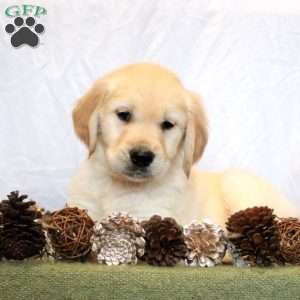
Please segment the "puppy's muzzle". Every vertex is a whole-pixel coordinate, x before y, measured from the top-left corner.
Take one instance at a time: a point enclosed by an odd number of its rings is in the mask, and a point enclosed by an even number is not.
[[[151,151],[147,149],[143,148],[135,148],[129,151],[129,153],[130,159],[133,165],[138,168],[146,168],[151,165],[155,157],[155,154]]]

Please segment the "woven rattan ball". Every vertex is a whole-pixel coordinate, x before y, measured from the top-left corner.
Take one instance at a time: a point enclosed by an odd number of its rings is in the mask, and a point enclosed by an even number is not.
[[[278,226],[280,237],[280,249],[281,253],[285,260],[289,263],[296,264],[300,264],[300,220],[295,218],[282,218],[279,223]]]
[[[93,232],[94,223],[85,210],[74,207],[67,207],[65,208],[46,215],[43,222],[46,224],[48,238],[54,251],[53,255],[57,258],[68,259],[76,259],[84,257],[90,252],[92,244],[91,243],[91,239]]]

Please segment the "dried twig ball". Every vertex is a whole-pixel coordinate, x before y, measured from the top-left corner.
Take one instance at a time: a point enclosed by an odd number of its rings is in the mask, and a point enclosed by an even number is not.
[[[147,221],[142,222],[142,225],[145,230],[145,235],[146,245],[145,254],[142,259],[152,265],[161,266],[173,266],[180,261],[185,259],[187,255],[187,247],[185,243],[184,238],[183,228],[172,218],[163,218],[157,215],[154,215]]]
[[[276,217],[273,213],[273,210],[267,207],[253,207],[238,212],[232,215],[228,220],[226,224],[227,226],[229,240],[233,243],[243,258],[253,264],[268,266],[274,263],[279,264],[283,264],[283,259],[280,253],[279,240],[279,233],[278,233]]]
[[[295,264],[300,264],[300,220],[296,218],[282,218],[279,222],[278,226],[280,238],[280,247],[281,253],[284,258],[288,263]]]
[[[65,208],[45,215],[43,219],[51,245],[54,251],[53,255],[57,258],[64,259],[73,259],[82,258],[89,254],[92,246],[91,239],[93,232],[94,223],[85,210],[74,207],[67,207]]]
[[[97,261],[108,265],[131,264],[136,264],[138,260],[144,253],[145,244],[144,235],[144,231],[139,222],[126,213],[115,213],[103,220],[95,226],[95,231],[93,239],[93,252],[96,253]]]
[[[0,204],[0,216],[1,214],[0,223],[1,226],[0,231],[0,255],[6,259],[23,260],[23,259],[35,256],[41,256],[46,242],[42,227],[37,221],[41,216],[41,211],[36,207],[35,202],[31,200],[27,200],[28,195],[19,195],[18,191],[9,193],[7,200],[3,200]]]
[[[226,243],[224,235],[224,232],[220,226],[212,223],[207,220],[201,223],[193,222],[188,226],[184,228],[185,240],[188,250],[188,255],[185,261],[187,265],[192,266],[209,267],[214,266],[221,263],[226,251]]]

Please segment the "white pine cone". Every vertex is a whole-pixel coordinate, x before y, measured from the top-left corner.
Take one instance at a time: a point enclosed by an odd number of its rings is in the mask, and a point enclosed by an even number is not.
[[[130,216],[129,214],[120,212],[118,213],[114,213],[106,218],[105,218],[100,222],[103,227],[104,228],[108,230],[121,229],[125,229],[136,234],[138,236],[142,236],[144,235],[144,231],[138,220]]]
[[[206,220],[201,223],[194,222],[184,228],[185,240],[188,250],[188,255],[185,261],[186,265],[192,266],[209,267],[214,266],[221,263],[226,251],[226,241],[224,236],[224,232],[220,226],[212,223]]]
[[[141,257],[144,253],[145,245],[145,241],[143,237],[144,231],[138,222],[127,214],[118,213],[106,218],[95,226],[93,241],[93,250],[97,255],[97,259],[99,263],[103,263],[108,265],[131,264],[137,264],[137,257]]]

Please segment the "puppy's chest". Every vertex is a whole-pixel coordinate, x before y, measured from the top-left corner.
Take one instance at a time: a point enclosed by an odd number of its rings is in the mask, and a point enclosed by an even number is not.
[[[120,211],[127,212],[136,217],[142,219],[150,218],[153,214],[158,214],[164,216],[170,216],[176,218],[181,215],[184,208],[182,204],[186,203],[184,199],[186,195],[185,190],[183,185],[178,186],[169,185],[157,187],[152,186],[141,188],[117,187],[119,186],[109,187],[107,185],[107,192],[101,193],[101,202],[104,214],[108,214]]]

